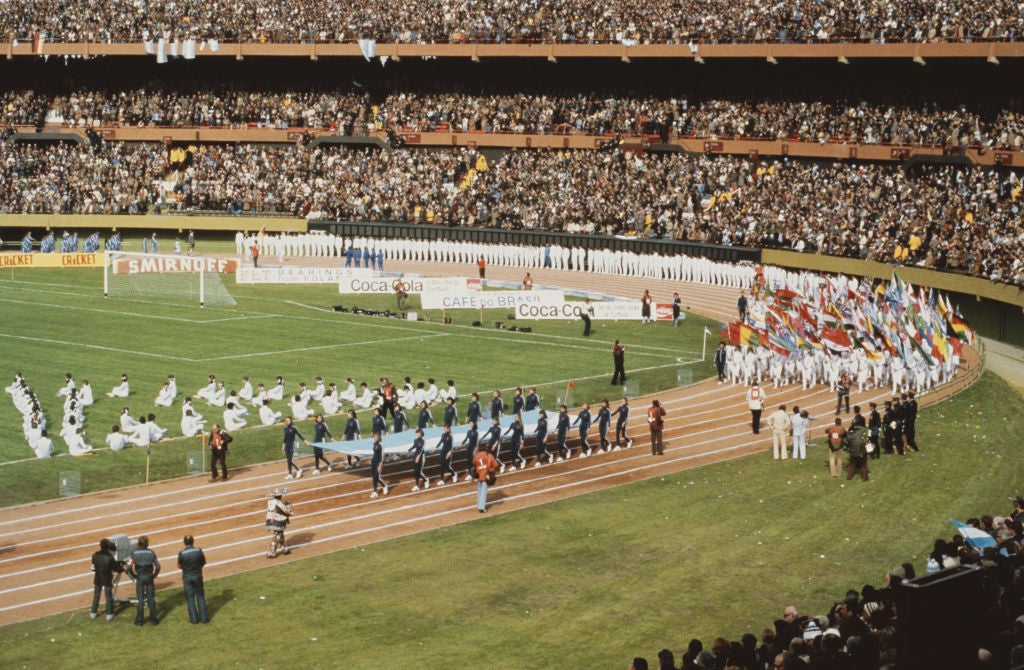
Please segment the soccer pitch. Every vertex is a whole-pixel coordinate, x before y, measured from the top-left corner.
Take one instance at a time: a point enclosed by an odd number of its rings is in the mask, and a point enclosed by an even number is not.
[[[9,400],[0,403],[0,456],[3,478],[17,481],[10,504],[55,497],[57,470],[81,471],[83,492],[137,483],[145,480],[144,454],[141,449],[71,459],[59,433],[64,401],[56,395],[69,371],[79,385],[88,379],[97,402],[85,410],[87,442],[98,449],[125,406],[134,418],[151,412],[174,439],[154,445],[150,473],[151,480],[186,475],[186,452],[197,449],[196,439],[180,438],[181,402],[216,376],[229,392],[241,387],[243,375],[271,389],[277,376],[284,378],[286,393],[297,393],[299,381],[312,388],[317,375],[343,389],[348,377],[374,388],[383,376],[398,384],[408,376],[413,384],[433,378],[441,389],[449,378],[455,380],[461,409],[474,390],[486,400],[493,389],[500,389],[508,402],[515,386],[536,386],[546,408],[567,399],[567,405],[617,398],[622,390],[609,384],[612,369],[611,346],[616,338],[627,343],[627,368],[635,393],[646,394],[710,376],[712,364],[700,360],[704,320],[692,317],[683,328],[622,322],[596,322],[592,337],[583,338],[580,321],[515,322],[532,327],[531,333],[494,329],[493,321],[508,319],[506,312],[448,312],[455,322],[443,325],[440,312],[423,314],[415,295],[407,307],[432,320],[416,321],[334,312],[334,306],[382,311],[396,307],[391,296],[341,296],[334,285],[236,285],[231,275],[222,276],[237,305],[200,308],[196,299],[104,298],[99,269],[15,271],[0,278],[0,339],[3,343],[5,386],[19,370],[40,399],[57,456],[53,461],[35,461],[23,435],[21,417]],[[232,460],[239,465],[276,459],[280,429],[251,427],[237,431]],[[175,375],[180,395],[171,407],[155,407],[153,401],[169,373]],[[123,372],[128,375],[132,394],[127,398],[107,398]],[[220,421],[220,410],[198,401],[195,408],[211,423]],[[286,401],[275,401],[273,409],[288,413]],[[360,423],[368,433],[369,415],[361,412]],[[327,420],[333,431],[340,431],[341,419]],[[249,425],[258,422],[252,410]]]

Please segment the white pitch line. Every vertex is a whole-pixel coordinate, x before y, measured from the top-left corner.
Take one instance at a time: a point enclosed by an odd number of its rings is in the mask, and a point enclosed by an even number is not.
[[[417,340],[448,336],[443,333],[424,333],[416,336],[394,338],[383,340],[378,338],[373,340],[329,344],[285,350],[272,351],[250,352],[234,355],[197,359],[193,362],[206,362],[228,360],[243,358],[252,358],[273,355],[298,353],[346,347],[376,344],[384,344],[412,340]]]
[[[144,357],[179,361],[183,360],[189,362],[199,362],[179,355],[167,355],[105,346],[78,342],[73,342],[35,336],[31,337],[0,333],[0,337],[52,344],[63,345],[74,348],[83,348],[134,355]]]
[[[317,311],[328,313],[335,313],[334,310],[312,306],[297,302],[288,300],[286,300],[285,303],[312,310]]]
[[[65,310],[90,312],[127,317],[168,321],[187,323],[205,323],[191,318],[158,315],[152,315],[142,314],[135,312],[116,311],[100,308],[93,308],[71,305],[66,303],[58,304],[16,300],[7,298],[0,298],[0,302],[15,304],[28,305],[34,307],[50,307]]]

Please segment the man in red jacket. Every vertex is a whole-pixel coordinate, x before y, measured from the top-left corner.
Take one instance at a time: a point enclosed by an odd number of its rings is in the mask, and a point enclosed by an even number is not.
[[[655,399],[647,412],[648,421],[651,437],[651,443],[652,455],[663,455],[663,442],[662,435],[664,420],[666,413],[659,400]]]
[[[485,448],[478,447],[473,458],[478,487],[477,496],[477,506],[480,513],[486,512],[487,508],[487,494],[489,483],[489,478],[492,472],[498,468],[498,463],[490,451]]]

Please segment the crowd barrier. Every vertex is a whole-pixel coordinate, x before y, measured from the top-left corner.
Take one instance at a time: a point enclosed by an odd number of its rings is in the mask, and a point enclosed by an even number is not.
[[[533,58],[550,60],[564,58],[619,59],[625,61],[647,58],[672,59],[700,62],[715,58],[779,59],[859,59],[863,58],[910,59],[925,63],[927,58],[977,58],[990,60],[1024,57],[1024,42],[974,40],[961,42],[902,42],[884,43],[841,41],[814,43],[792,42],[730,43],[650,43],[627,46],[621,43],[598,43],[590,44],[541,42],[499,43],[488,42],[428,43],[375,42],[375,57],[392,59],[421,57],[478,59],[489,58]],[[322,57],[364,58],[360,45],[352,42],[230,43],[221,42],[217,51],[205,50],[197,52],[196,59],[266,57],[295,57],[316,60]],[[154,58],[153,54],[146,52],[142,42],[124,43],[81,42],[75,43],[44,43],[35,51],[31,39],[7,42],[6,58],[49,56],[77,56],[89,58],[103,56]]]

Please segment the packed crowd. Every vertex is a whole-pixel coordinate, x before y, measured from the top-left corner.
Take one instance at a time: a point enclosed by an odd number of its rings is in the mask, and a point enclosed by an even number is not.
[[[0,95],[2,124],[35,124],[40,117],[72,127],[250,127],[323,129],[333,134],[358,135],[385,129],[414,132],[563,133],[643,135],[721,139],[737,137],[824,143],[936,145],[947,147],[977,146],[989,149],[1020,149],[1024,144],[1024,118],[1018,110],[983,107],[893,104],[813,100],[748,100],[635,97],[609,95],[505,94],[472,95],[459,92],[394,92],[378,100],[358,89],[274,91],[239,90],[229,87],[177,90],[156,85],[111,91],[86,88],[50,96],[30,91],[8,91]]]
[[[907,3],[890,0],[858,0],[849,4],[831,0],[810,5],[792,0],[777,2],[750,0],[738,3],[659,0],[651,3],[610,2],[594,4],[569,1],[475,3],[464,0],[448,4],[410,3],[389,0],[383,3],[342,3],[326,0],[298,3],[268,0],[255,3],[213,4],[188,0],[172,3],[143,5],[125,0],[83,4],[59,0],[16,0],[0,5],[0,26],[7,35],[23,40],[40,34],[49,42],[137,42],[157,37],[248,42],[352,42],[362,38],[409,43],[538,41],[569,43],[623,42],[627,43],[750,42],[815,42],[835,40],[932,42],[987,39],[1009,41],[1018,36],[1023,22],[1018,5],[1010,0],[968,0],[960,3],[941,0]]]
[[[730,670],[801,670],[809,668],[877,670],[904,667],[907,638],[896,595],[900,582],[918,577],[913,563],[904,563],[885,575],[882,586],[867,585],[848,592],[823,615],[805,615],[794,604],[784,607],[782,617],[756,635],[749,632],[736,641],[717,637],[707,649],[700,640],[692,639],[678,660],[673,650],[661,649],[655,662],[639,656],[632,660],[632,670],[711,670],[723,668]],[[1014,497],[1013,512],[1004,517],[986,515],[967,522],[972,529],[988,535],[995,541],[981,551],[961,535],[937,540],[925,566],[927,573],[962,565],[980,565],[984,573],[984,611],[976,611],[980,645],[976,654],[977,665],[956,667],[1017,668],[1024,666],[1024,604],[1020,597],[1024,534],[1024,498]]]
[[[19,143],[1,148],[0,213],[132,213],[188,211],[285,212],[310,218],[392,221],[664,237],[714,244],[784,248],[963,272],[1011,284],[1024,284],[1024,229],[1018,200],[1023,186],[1015,172],[934,166],[909,176],[895,166],[752,161],[738,157],[579,151],[512,151],[490,165],[476,150],[370,152],[328,145],[314,148],[235,145],[192,147],[181,161],[170,165],[165,146],[106,143],[98,148],[64,144],[38,145]]]

